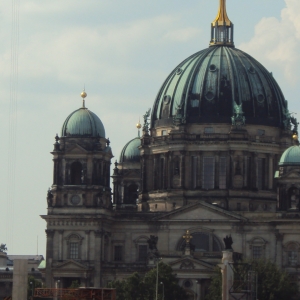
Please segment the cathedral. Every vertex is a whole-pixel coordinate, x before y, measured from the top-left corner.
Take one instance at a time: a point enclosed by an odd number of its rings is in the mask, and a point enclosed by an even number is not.
[[[179,284],[186,289],[191,299],[203,300],[207,292],[215,266],[221,262],[225,236],[231,235],[234,251],[244,258],[270,260],[290,273],[293,281],[300,282],[300,221],[299,200],[300,178],[300,152],[297,121],[289,111],[287,102],[278,84],[270,72],[252,57],[234,46],[234,26],[226,13],[226,0],[221,0],[216,19],[211,24],[211,39],[208,48],[193,54],[175,67],[163,83],[154,101],[153,108],[145,113],[142,124],[137,124],[140,133],[125,145],[117,161],[112,161],[113,154],[102,123],[98,116],[85,107],[86,92],[82,91],[83,105],[70,114],[63,123],[60,134],[56,136],[53,151],[53,184],[47,195],[48,210],[46,215],[40,216],[45,220],[47,240],[46,265],[42,271],[47,287],[69,287],[75,279],[83,287],[104,287],[111,281],[128,277],[135,272],[144,273],[156,265],[151,258],[150,237],[154,237],[160,259],[171,266],[179,279]]]

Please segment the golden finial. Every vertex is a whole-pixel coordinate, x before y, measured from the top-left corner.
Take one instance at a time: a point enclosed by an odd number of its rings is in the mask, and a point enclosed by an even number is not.
[[[138,137],[140,137],[140,130],[142,126],[140,122],[140,118],[137,124],[136,123],[136,127],[138,130]]]
[[[294,141],[298,141],[298,137],[297,133],[293,133],[293,136],[292,137]]]
[[[230,27],[231,26],[231,22],[227,14],[226,7],[226,0],[220,0],[220,4],[218,13],[216,18],[212,23],[213,26],[220,26],[225,25]]]
[[[87,92],[86,94],[85,90],[84,88],[81,94],[81,96],[83,100],[83,106],[81,107],[85,108],[85,99],[87,96]]]

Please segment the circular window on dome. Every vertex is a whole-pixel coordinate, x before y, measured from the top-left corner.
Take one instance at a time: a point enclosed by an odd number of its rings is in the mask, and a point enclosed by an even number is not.
[[[181,74],[183,70],[180,68],[179,67],[176,71],[176,74],[179,75]]]
[[[171,97],[169,95],[165,95],[163,99],[164,104],[166,104],[166,105],[170,103]]]
[[[259,103],[263,103],[265,99],[264,95],[260,94],[257,96],[257,99]]]
[[[74,205],[78,205],[80,203],[81,199],[79,195],[73,195],[71,198],[71,203]]]
[[[250,73],[255,74],[255,69],[251,66],[250,65],[249,69],[248,69]]]
[[[211,72],[215,72],[217,69],[216,65],[212,64],[211,64],[209,68],[209,69]]]
[[[212,101],[213,100],[215,96],[213,92],[209,91],[205,94],[205,98],[209,101]]]

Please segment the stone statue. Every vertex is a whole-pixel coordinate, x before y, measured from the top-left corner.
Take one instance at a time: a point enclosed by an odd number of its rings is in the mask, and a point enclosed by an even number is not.
[[[156,236],[150,235],[150,237],[147,241],[148,245],[149,245],[149,249],[152,251],[158,251],[157,248],[158,237]]]
[[[53,195],[50,188],[49,188],[47,192],[47,199],[48,207],[52,207],[53,203]]]
[[[245,124],[246,119],[245,118],[243,115],[244,113],[242,109],[242,104],[238,105],[234,100],[233,107],[234,112],[232,118],[231,116],[232,121],[232,125],[237,127],[244,126]]]
[[[182,104],[178,104],[176,108],[176,113],[173,117],[173,124],[176,126],[178,126],[185,123],[185,119],[183,115],[183,109]]]
[[[230,235],[228,236],[227,236],[223,239],[225,244],[225,250],[232,250],[232,246],[233,242],[231,235]]]
[[[293,127],[293,132],[298,133],[298,127],[299,123],[298,123],[296,118],[292,116],[290,118],[290,122],[293,124],[294,128]]]
[[[148,112],[147,110],[144,116],[143,114],[144,121],[143,130],[144,132],[148,132],[149,128],[149,124],[150,125],[148,121],[148,117],[149,119],[151,109],[149,108]]]
[[[0,253],[2,253],[6,254],[6,252],[4,252],[8,250],[7,249],[6,244],[3,244],[3,242],[0,246]]]

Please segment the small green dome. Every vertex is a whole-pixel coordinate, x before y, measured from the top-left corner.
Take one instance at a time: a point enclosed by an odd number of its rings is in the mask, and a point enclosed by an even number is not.
[[[139,147],[141,146],[141,142],[140,137],[135,137],[137,138],[133,139],[126,144],[121,152],[121,153],[119,161],[120,163],[129,162],[139,162],[140,160],[140,152]]]
[[[65,121],[62,127],[61,136],[78,136],[97,137],[101,137],[105,138],[105,130],[103,124],[97,115],[92,112],[86,108],[83,107],[75,111],[70,114]]]
[[[280,166],[289,165],[300,165],[300,147],[295,145],[290,147],[282,154],[279,164]]]

